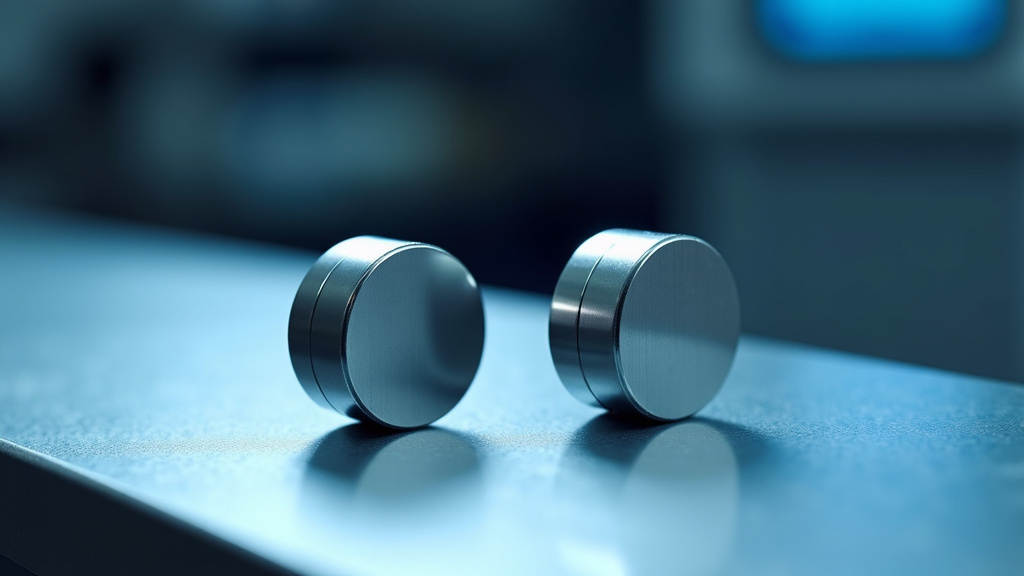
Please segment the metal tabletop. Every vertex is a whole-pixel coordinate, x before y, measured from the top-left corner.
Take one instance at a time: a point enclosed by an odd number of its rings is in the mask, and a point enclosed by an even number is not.
[[[317,407],[306,397],[290,368],[286,340],[290,300],[315,255],[269,246],[39,212],[5,205],[0,214],[0,552],[37,572],[241,572],[366,575],[457,574],[1024,574],[1024,386],[752,337],[742,338],[734,367],[721,393],[696,417],[678,424],[644,427],[613,420],[573,399],[559,383],[547,349],[547,298],[537,295],[485,288],[486,341],[480,373],[460,405],[430,428],[389,435]]]

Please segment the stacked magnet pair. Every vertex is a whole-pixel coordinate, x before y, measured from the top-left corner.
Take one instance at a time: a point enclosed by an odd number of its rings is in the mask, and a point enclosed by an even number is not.
[[[550,312],[549,335],[551,353],[558,375],[570,393],[582,402],[620,414],[658,421],[671,421],[688,417],[704,407],[718,392],[731,369],[740,331],[739,301],[733,276],[721,255],[707,243],[692,236],[620,229],[601,232],[584,242],[572,256],[557,282]]]
[[[478,369],[484,341],[484,315],[480,291],[472,275],[454,256],[436,246],[362,235],[336,244],[316,261],[299,286],[291,310],[288,334],[290,355],[294,370],[307,395],[321,406],[364,421],[399,429],[423,427],[449,412],[465,394]]]

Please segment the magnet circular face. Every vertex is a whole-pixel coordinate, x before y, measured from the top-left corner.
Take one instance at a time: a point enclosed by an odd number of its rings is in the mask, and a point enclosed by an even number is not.
[[[317,260],[301,283],[292,306],[289,327],[289,347],[294,371],[307,394],[318,404],[359,419],[395,428],[412,428],[426,425],[446,414],[465,394],[478,368],[483,346],[484,324],[482,301],[476,281],[459,261],[443,250],[431,245],[364,236],[340,242]]]
[[[731,367],[740,331],[739,301],[732,274],[722,257],[708,243],[691,236],[617,229],[602,232],[584,242],[571,257],[558,282],[552,302],[549,330],[551,352],[558,374],[568,390],[581,401],[619,413],[664,421],[689,417],[708,403],[720,389]]]

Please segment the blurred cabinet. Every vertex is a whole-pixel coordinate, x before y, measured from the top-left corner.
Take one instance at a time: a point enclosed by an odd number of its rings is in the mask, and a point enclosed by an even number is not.
[[[663,226],[707,236],[732,264],[739,286],[747,331],[1008,379],[1024,379],[1024,221],[1024,38],[1015,5],[1009,6],[1000,36],[990,47],[970,57],[806,61],[777,50],[764,35],[757,2],[737,0],[652,1],[652,94],[663,118],[674,128],[674,176]]]

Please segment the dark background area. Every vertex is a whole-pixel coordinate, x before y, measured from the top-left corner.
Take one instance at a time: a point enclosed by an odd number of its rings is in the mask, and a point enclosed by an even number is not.
[[[1017,4],[994,0],[648,0],[634,3],[597,0],[198,0],[138,2],[131,0],[0,0],[0,198],[321,250],[349,236],[366,233],[437,243],[462,259],[481,282],[548,293],[575,245],[602,228],[627,227],[696,234],[712,242],[730,263],[739,284],[745,331],[1013,380],[1024,380],[1024,267],[1021,226],[1024,185],[1024,43]]]

